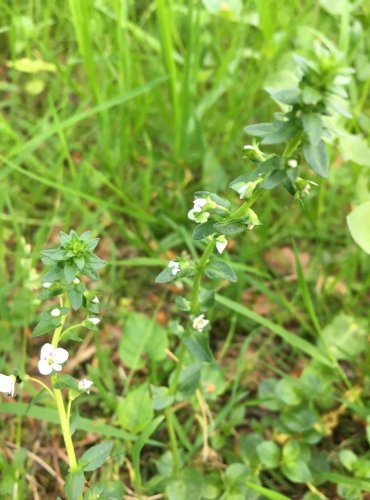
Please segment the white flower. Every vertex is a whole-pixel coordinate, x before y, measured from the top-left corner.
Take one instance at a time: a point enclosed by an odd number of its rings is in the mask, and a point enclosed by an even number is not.
[[[101,318],[95,317],[91,317],[87,318],[87,321],[90,321],[94,326],[95,324],[95,326],[99,324],[101,320],[99,319]]]
[[[203,198],[196,198],[193,202],[194,206],[194,210],[197,212],[200,212],[202,209],[207,203],[207,199]]]
[[[217,250],[221,255],[227,246],[228,242],[225,236],[221,236],[216,239],[216,246]]]
[[[73,279],[73,283],[76,285],[78,285],[80,283],[80,279],[77,277],[76,277]]]
[[[201,214],[202,211],[204,207],[208,202],[207,199],[203,198],[196,198],[193,202],[194,206],[193,207],[188,213],[188,218],[193,221],[197,223],[202,223],[207,221],[210,215],[209,212],[205,212]],[[199,214],[200,215],[195,215],[195,214]]]
[[[292,168],[296,168],[298,165],[298,163],[296,159],[289,159],[287,162],[288,166]]]
[[[8,395],[14,397],[15,393],[15,387],[16,377],[14,376],[9,376],[2,374],[0,374],[0,392]]]
[[[237,192],[240,196],[240,198],[243,198],[248,187],[248,184],[244,184],[241,186],[236,190]]]
[[[255,147],[251,145],[246,145],[242,148],[245,150],[255,150]]]
[[[263,181],[259,179],[257,181],[253,181],[244,183],[236,190],[240,196],[241,199],[245,198],[249,198],[253,193],[256,187],[256,185]]]
[[[38,363],[38,369],[42,375],[49,375],[53,370],[58,372],[62,370],[62,364],[66,362],[69,356],[68,351],[62,348],[57,348],[53,347],[50,343],[47,343],[42,346],[40,354],[40,359]]]
[[[248,229],[251,230],[257,225],[261,225],[261,223],[258,218],[257,214],[251,209],[249,209],[248,212]]]
[[[99,299],[96,295],[91,301],[92,303],[99,304]]]
[[[46,282],[42,284],[42,287],[46,289],[49,289],[52,285],[52,283],[50,282]]]
[[[193,323],[193,328],[199,332],[202,332],[205,327],[209,324],[209,320],[208,320],[204,318],[204,314],[202,314],[194,318]]]
[[[85,391],[89,394],[90,391],[89,390],[93,384],[93,381],[89,380],[84,378],[78,382],[78,386],[79,390],[84,391]]]
[[[61,312],[59,308],[56,308],[52,309],[50,313],[52,317],[59,317],[61,314]]]
[[[167,267],[171,269],[171,274],[174,276],[178,274],[180,272],[181,268],[179,263],[173,260],[170,260]]]

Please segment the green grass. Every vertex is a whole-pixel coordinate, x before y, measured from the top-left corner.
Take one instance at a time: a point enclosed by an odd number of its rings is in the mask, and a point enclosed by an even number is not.
[[[330,16],[317,1],[292,2],[244,1],[241,16],[214,15],[203,6],[212,2],[174,0],[26,2],[1,2],[0,128],[2,141],[0,161],[0,372],[31,364],[34,374],[40,343],[29,335],[40,307],[37,296],[40,250],[54,245],[59,230],[91,230],[102,239],[97,253],[109,262],[101,283],[104,322],[101,337],[85,343],[98,349],[75,370],[80,375],[89,367],[100,392],[82,403],[76,435],[82,449],[84,436],[114,439],[118,452],[99,476],[105,481],[118,481],[139,495],[167,492],[172,500],[184,498],[163,482],[169,468],[168,433],[159,413],[132,446],[117,417],[117,405],[124,392],[145,382],[162,386],[174,364],[169,358],[136,371],[122,365],[116,351],[129,311],[143,312],[149,317],[163,317],[166,330],[175,313],[171,291],[154,285],[154,277],[173,255],[184,250],[195,257],[203,246],[191,239],[191,224],[186,217],[195,190],[202,188],[225,192],[228,181],[248,168],[241,158],[243,145],[249,142],[242,130],[246,124],[269,120],[278,109],[262,88],[289,61],[292,50],[305,51],[312,40],[312,30],[319,30],[344,51],[348,65],[356,66],[359,53],[369,54],[369,10],[365,2],[352,12],[345,1],[342,16]],[[223,391],[204,395],[210,413],[206,418],[200,400],[194,397],[174,411],[174,427],[186,471],[193,471],[195,485],[200,471],[211,481],[224,481],[222,494],[231,496],[232,486],[225,479],[225,470],[231,463],[248,463],[241,443],[246,435],[257,433],[271,440],[272,415],[264,411],[257,388],[262,378],[296,376],[311,360],[329,368],[337,363],[318,346],[324,328],[340,312],[368,322],[369,258],[353,244],[344,219],[360,198],[360,181],[364,178],[368,193],[368,173],[363,162],[343,161],[341,150],[330,148],[332,171],[301,207],[282,191],[264,193],[257,204],[263,225],[245,237],[236,239],[229,258],[239,277],[238,283],[219,290],[212,316],[212,345],[221,375],[214,378]],[[7,440],[32,450],[31,425],[42,442],[44,460],[51,464],[50,436],[55,437],[56,413],[37,405],[19,421],[33,388],[25,386],[15,403],[2,402],[1,445],[5,450]],[[368,476],[353,474],[338,464],[337,451],[351,446],[359,455],[368,453],[364,428],[349,411],[321,448],[331,454],[335,468],[317,488],[332,499],[338,483],[368,491]],[[335,399],[330,409],[323,406],[322,415],[348,400],[341,377],[362,388],[362,404],[369,409],[369,352],[335,368]],[[264,472],[262,485],[245,485],[259,498],[303,498],[309,486],[290,482],[278,471]],[[353,81],[350,93],[353,115],[349,130],[368,139],[369,77]],[[6,65],[22,58],[39,59],[55,65],[55,72],[24,73]],[[33,463],[30,472],[42,485],[40,496],[61,494],[43,469]],[[288,264],[278,264],[267,253],[279,256],[283,247],[292,249]],[[205,422],[214,456],[203,462]],[[30,95],[25,86],[34,80],[41,80],[45,88],[37,95]],[[30,493],[32,484],[19,473],[17,481]],[[259,313],[258,302],[263,296],[269,313]],[[171,335],[170,351],[176,351],[177,339]],[[363,27],[356,35],[354,22]],[[24,341],[27,355],[18,346]],[[309,264],[301,262],[307,253]],[[0,460],[0,474],[6,468]]]

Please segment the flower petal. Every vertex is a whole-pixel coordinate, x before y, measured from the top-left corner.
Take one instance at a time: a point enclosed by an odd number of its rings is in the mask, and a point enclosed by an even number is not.
[[[62,365],[55,363],[52,366],[52,368],[53,370],[58,372],[62,370]]]
[[[52,372],[52,368],[50,364],[47,361],[40,359],[39,363],[38,361],[38,366],[39,372],[43,375],[48,375]]]
[[[14,377],[8,376],[1,374],[0,375],[0,392],[10,395],[14,396],[14,388],[15,384]]]
[[[54,355],[55,349],[50,343],[47,343],[42,346],[40,354],[40,360],[46,360]]]
[[[53,356],[55,363],[60,364],[62,364],[66,362],[69,356],[68,351],[62,348],[57,348],[54,353],[54,356]]]

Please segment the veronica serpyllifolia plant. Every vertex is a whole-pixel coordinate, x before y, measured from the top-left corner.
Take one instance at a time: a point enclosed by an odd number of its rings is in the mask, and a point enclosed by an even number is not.
[[[76,332],[82,328],[96,330],[99,323],[99,299],[96,293],[88,290],[85,281],[99,279],[98,271],[104,267],[106,263],[93,253],[100,239],[91,237],[91,232],[85,232],[80,236],[72,229],[69,234],[61,232],[59,246],[42,252],[42,261],[48,269],[41,279],[42,286],[41,299],[52,303],[41,314],[31,336],[35,337],[52,334],[50,341],[44,343],[41,347],[38,368],[41,375],[49,378],[45,381],[26,374],[19,374],[21,380],[34,382],[42,387],[42,393],[49,396],[54,402],[59,416],[60,426],[69,462],[69,470],[65,485],[68,500],[78,500],[83,492],[85,480],[85,472],[98,468],[110,454],[112,443],[102,443],[90,448],[77,460],[72,437],[71,422],[74,403],[81,394],[90,392],[93,382],[85,377],[79,380],[68,374],[61,374],[68,361],[70,352],[64,347],[68,341],[82,341]],[[0,374],[0,392],[14,396],[17,376],[8,376]],[[80,322],[74,324],[70,322],[72,310],[76,311],[81,310],[84,317]]]
[[[349,82],[352,70],[343,65],[341,53],[332,48],[317,44],[311,60],[296,54],[294,58],[296,65],[295,85],[286,88],[267,90],[282,109],[276,113],[272,122],[247,126],[245,130],[247,134],[260,138],[260,143],[255,139],[243,149],[244,157],[252,168],[232,181],[229,186],[238,195],[242,202],[232,204],[228,199],[207,191],[199,191],[194,194],[193,206],[188,213],[188,218],[196,224],[193,234],[193,239],[204,243],[204,250],[198,260],[180,256],[169,262],[167,267],[156,277],[156,283],[165,283],[181,279],[193,279],[189,297],[177,297],[176,303],[181,312],[186,314],[185,324],[176,323],[175,332],[181,340],[176,366],[168,387],[168,406],[166,410],[167,422],[175,470],[179,469],[180,459],[170,404],[174,400],[179,384],[184,381],[184,366],[186,351],[197,362],[211,362],[213,358],[209,343],[210,321],[206,316],[215,299],[214,288],[201,288],[202,279],[237,281],[236,273],[221,257],[228,245],[228,239],[248,230],[252,230],[261,224],[259,216],[252,208],[263,191],[268,191],[281,185],[298,201],[309,195],[311,187],[317,185],[314,181],[301,177],[301,171],[309,167],[321,177],[327,177],[329,165],[325,141],[335,136],[335,129],[330,120],[338,114],[348,118],[346,86]],[[273,147],[272,153],[264,150],[269,146]],[[194,378],[194,369],[189,374]]]

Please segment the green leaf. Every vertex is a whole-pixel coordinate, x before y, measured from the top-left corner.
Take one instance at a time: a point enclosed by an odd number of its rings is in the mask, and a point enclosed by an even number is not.
[[[258,137],[264,137],[268,134],[272,132],[273,128],[273,127],[272,123],[260,123],[258,124],[249,125],[245,127],[244,128],[244,132],[245,132],[249,135],[255,136]]]
[[[125,365],[133,369],[138,369],[144,366],[146,362],[143,358],[144,354],[152,361],[159,361],[165,358],[166,354],[165,351],[168,346],[167,334],[166,330],[155,321],[140,313],[131,313],[126,321],[119,345],[119,353],[122,360]]]
[[[189,300],[182,296],[178,296],[177,298],[176,296],[175,302],[178,308],[182,311],[189,312],[190,310],[190,306],[191,304]]]
[[[193,239],[197,240],[201,240],[215,233],[214,222],[215,221],[207,221],[207,222],[200,224],[198,224],[195,228],[193,232]]]
[[[293,379],[287,377],[282,379],[276,384],[275,389],[275,393],[277,398],[285,404],[293,406],[299,404],[301,400],[297,393],[296,389],[296,385]]]
[[[193,500],[202,500],[203,480],[204,482],[203,476],[197,469],[184,469],[175,476],[172,476],[167,482],[165,491],[167,495],[168,500],[189,500],[189,498]]]
[[[136,434],[142,431],[149,423],[153,418],[153,412],[152,403],[148,388],[145,384],[143,384],[134,389],[118,404],[117,413],[118,420],[121,426],[125,429]]]
[[[59,234],[60,243],[64,248],[71,240],[71,236],[67,234],[62,231]]]
[[[283,89],[275,89],[266,87],[268,88],[264,89],[268,92],[273,99],[283,103],[291,105],[299,102],[301,92],[298,87]]]
[[[194,394],[196,390],[199,386],[201,372],[202,368],[202,364],[196,363],[186,367],[182,370],[179,378],[178,391],[181,392],[184,398],[189,398]]]
[[[199,306],[200,311],[203,312],[207,311],[214,305],[215,301],[215,294],[214,290],[210,290],[204,289],[200,291],[198,296]]]
[[[306,483],[312,480],[312,476],[310,471],[306,463],[300,460],[295,461],[297,462],[291,462],[283,464],[282,469],[283,474],[291,481],[295,483]]]
[[[316,145],[320,142],[323,132],[322,122],[321,115],[314,113],[303,114],[302,118],[303,128],[308,137],[310,144]]]
[[[79,391],[78,384],[78,380],[73,377],[70,375],[66,374],[62,374],[58,379],[56,383],[55,381],[54,387],[58,389],[62,389],[66,388],[75,390]]]
[[[75,310],[77,310],[81,307],[82,303],[83,295],[76,287],[68,287],[66,291],[72,308]]]
[[[205,362],[209,362],[213,361],[213,356],[209,344],[208,336],[203,333],[197,332],[193,332],[192,334],[183,336],[182,340],[188,350],[195,358]]]
[[[84,268],[85,264],[85,259],[82,257],[74,257],[73,262],[74,260],[75,265],[77,266],[79,270],[82,270]]]
[[[48,282],[52,282],[52,283],[60,280],[63,276],[63,269],[62,267],[54,266],[45,274],[41,277],[41,282],[43,283]]]
[[[72,283],[73,280],[76,276],[79,270],[77,266],[75,265],[73,261],[67,261],[64,266],[64,273],[67,284]]]
[[[305,145],[303,149],[305,159],[311,168],[319,175],[323,177],[327,177],[328,173],[329,165],[324,142],[322,140],[316,144],[310,143]]]
[[[217,261],[213,260],[208,265],[205,270],[206,276],[210,279],[225,279],[232,282],[237,282],[237,277],[235,273],[229,265],[221,261]]]
[[[153,409],[157,411],[164,409],[171,405],[174,400],[174,396],[168,394],[168,387],[160,386],[160,387],[152,385],[150,386],[152,397],[153,405]]]
[[[262,189],[269,190],[274,188],[278,185],[286,181],[287,180],[287,176],[285,171],[283,170],[274,170],[260,186]]]
[[[289,410],[281,415],[281,423],[292,433],[302,433],[310,430],[314,428],[315,424],[318,423],[318,416],[315,410],[307,407],[301,407]]]
[[[232,221],[228,222],[218,223],[214,224],[214,229],[220,234],[222,234],[226,236],[232,236],[240,233],[246,230],[247,226],[238,222]]]
[[[53,320],[57,319],[50,316],[51,315],[44,316],[42,315],[40,320],[35,327],[32,332],[32,337],[35,337],[40,336],[56,328],[55,321]]]
[[[311,87],[307,86],[305,86],[302,90],[302,99],[305,105],[306,104],[311,104],[315,105],[316,104],[322,99],[322,95],[315,89]]]
[[[226,199],[219,196],[215,193],[207,191],[198,191],[193,195],[197,198],[198,197],[208,197],[218,205],[225,208],[225,209],[230,210],[231,206],[230,202]]]
[[[167,283],[177,279],[177,276],[172,274],[172,269],[168,267],[167,267],[164,269],[156,276],[155,281],[156,283],[161,284]]]
[[[139,436],[138,436],[132,449],[132,457],[133,465],[135,473],[135,480],[137,484],[141,484],[140,465],[140,455],[143,448],[148,442],[150,437],[154,432],[163,420],[165,416],[158,416],[147,425]]]
[[[332,321],[332,322],[323,329],[322,334],[326,342],[325,342],[334,356],[339,360],[344,359],[350,360],[355,358],[360,354],[366,350],[368,342],[367,337],[368,335],[366,321],[363,319],[357,319],[344,314],[338,314]],[[326,345],[325,347],[319,339],[318,343],[324,353]]]
[[[356,207],[347,217],[347,223],[351,234],[354,240],[366,253],[370,254],[370,201],[369,201]]]
[[[268,440],[262,442],[257,445],[257,452],[260,459],[262,463],[266,468],[271,469],[277,467],[279,463],[281,453],[279,446],[272,441],[266,441]]]
[[[346,449],[344,449],[339,451],[339,457],[340,461],[345,468],[350,471],[356,470],[355,469],[358,462],[358,458],[354,452],[350,450]]]
[[[93,471],[102,466],[102,465],[106,460],[109,456],[113,447],[113,443],[108,442],[104,442],[90,448],[84,452],[80,459],[78,463],[81,468],[86,472]]]
[[[83,490],[85,478],[84,479],[84,474],[82,470],[74,470],[67,475],[65,483],[65,488],[68,500],[80,500]]]
[[[286,141],[295,136],[297,132],[297,128],[296,124],[289,121],[287,122],[277,121],[272,124],[271,132],[265,135],[262,141],[262,144],[267,145],[279,144]]]

